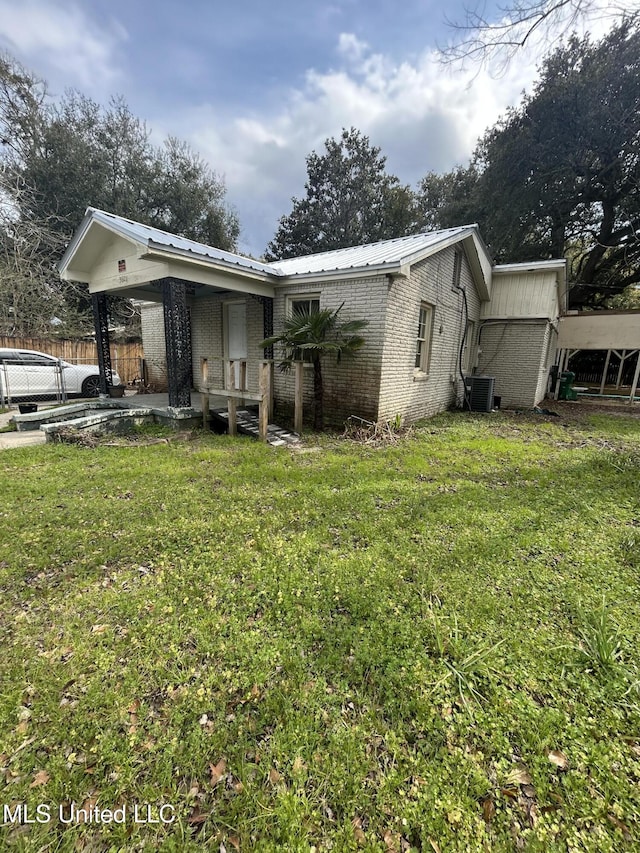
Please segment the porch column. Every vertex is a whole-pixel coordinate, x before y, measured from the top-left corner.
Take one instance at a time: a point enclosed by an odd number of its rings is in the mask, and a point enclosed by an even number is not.
[[[186,301],[186,282],[177,279],[167,278],[160,281],[163,299],[166,355],[169,399],[169,406],[177,408],[189,408],[191,404],[190,392],[192,381],[192,371],[189,320]]]
[[[622,354],[616,353],[620,359],[620,362],[616,382],[616,390],[620,388],[621,385],[624,366],[627,355],[626,350],[622,350]]]
[[[105,292],[91,294],[92,307],[94,320],[100,377],[100,394],[107,396],[109,387],[113,383],[108,326],[108,307],[107,296]]]
[[[266,296],[256,295],[252,295],[255,300],[262,304],[263,310],[263,340],[273,336],[273,298]],[[273,345],[264,349],[264,358],[267,360],[273,360]]]
[[[604,390],[606,383],[610,361],[612,351],[613,350],[609,349],[606,356],[605,363],[600,386],[599,394],[602,395],[604,394]]]

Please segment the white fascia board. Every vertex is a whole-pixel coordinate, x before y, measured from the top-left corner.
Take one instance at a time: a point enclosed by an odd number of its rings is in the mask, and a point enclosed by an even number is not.
[[[491,295],[491,263],[486,249],[483,242],[478,238],[477,228],[474,228],[462,241],[466,256],[472,272],[479,298],[483,302],[489,302]]]
[[[65,251],[62,257],[55,266],[63,280],[73,280],[66,277],[65,273],[78,246],[84,237],[92,220],[91,214],[87,211],[80,225],[74,234]]]
[[[355,268],[337,269],[315,272],[297,273],[282,277],[272,282],[275,287],[288,286],[300,281],[311,282],[335,281],[347,279],[356,279],[377,277],[388,275],[405,277],[407,270],[406,265],[399,262],[394,262]]]
[[[514,272],[521,272],[528,271],[532,272],[541,271],[566,271],[567,263],[566,259],[552,259],[550,260],[527,262],[523,262],[495,265],[493,269],[494,274],[510,274]]]
[[[76,281],[88,283],[86,270],[73,272],[70,266],[83,242],[88,239],[93,226],[105,230],[126,241],[135,247],[139,258],[143,258],[148,247],[116,227],[112,227],[110,223],[94,219],[91,214],[87,214],[66,250],[63,256],[56,266],[61,278],[66,281]]]
[[[79,270],[75,271],[70,267],[66,266],[63,271],[59,271],[60,278],[64,281],[79,282],[77,283],[89,284],[89,279],[88,274],[84,271]],[[56,265],[58,269],[60,268]]]
[[[185,263],[203,267],[209,270],[217,270],[221,272],[271,284],[275,283],[276,273],[258,270],[252,267],[247,267],[230,263],[220,259],[216,259],[205,255],[197,256],[190,252],[183,252],[174,248],[166,248],[155,244],[145,247],[144,253],[139,256],[143,259],[157,260],[161,259],[167,262],[175,261],[181,263]]]
[[[516,322],[527,321],[552,322],[553,319],[548,314],[540,313],[533,313],[535,314],[519,315],[489,315],[481,317],[480,322],[482,323],[495,322],[502,322],[506,323],[514,321]]]

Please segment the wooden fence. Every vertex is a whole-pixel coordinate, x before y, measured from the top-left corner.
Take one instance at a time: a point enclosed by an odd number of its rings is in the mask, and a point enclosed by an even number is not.
[[[98,359],[96,342],[89,341],[54,339],[24,338],[4,336],[0,336],[0,348],[5,347],[36,350],[73,363],[83,364],[98,364]],[[123,383],[127,384],[142,377],[142,360],[144,356],[142,343],[132,343],[116,344],[112,343],[110,347],[112,364],[113,369],[118,373]]]

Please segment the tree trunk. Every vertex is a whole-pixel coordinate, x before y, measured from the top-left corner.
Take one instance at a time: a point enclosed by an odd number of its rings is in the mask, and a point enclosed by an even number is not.
[[[314,357],[313,363],[314,405],[314,429],[320,431],[323,429],[323,382],[320,358]]]

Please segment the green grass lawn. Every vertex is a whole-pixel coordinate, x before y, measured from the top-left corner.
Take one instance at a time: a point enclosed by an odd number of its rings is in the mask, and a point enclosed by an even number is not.
[[[0,453],[1,494],[0,745],[5,826],[0,828],[2,849],[56,851],[166,850],[599,851],[640,849],[640,420],[596,415],[577,425],[504,414],[485,417],[443,414],[388,447],[373,447],[327,437],[309,440],[304,452],[272,449],[246,439],[210,436],[147,446],[42,446]],[[86,811],[92,822],[74,822],[71,806]]]

